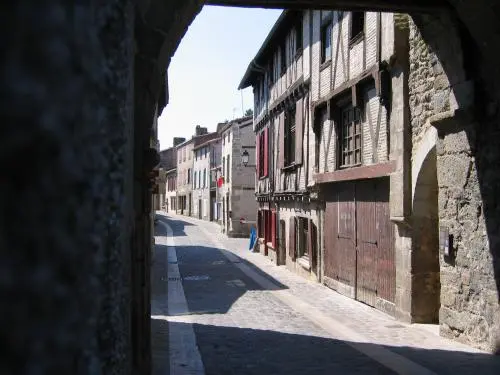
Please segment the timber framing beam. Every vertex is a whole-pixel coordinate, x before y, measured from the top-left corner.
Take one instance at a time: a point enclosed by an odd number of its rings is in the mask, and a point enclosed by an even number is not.
[[[398,12],[429,12],[441,9],[445,9],[449,7],[448,1],[444,0],[207,0],[205,4],[212,5],[243,7],[273,8],[278,9],[324,9],[347,10],[379,11]]]

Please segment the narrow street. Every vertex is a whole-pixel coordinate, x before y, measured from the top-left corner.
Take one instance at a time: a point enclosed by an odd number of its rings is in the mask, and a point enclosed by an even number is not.
[[[317,283],[307,281],[281,267],[274,266],[264,256],[248,251],[248,239],[227,239],[216,224],[176,215],[157,214],[156,234],[152,273],[152,323],[154,375],[203,374],[217,375],[226,374],[393,374],[499,374],[499,359],[464,345],[438,337],[437,328],[403,324],[374,309],[345,297]]]

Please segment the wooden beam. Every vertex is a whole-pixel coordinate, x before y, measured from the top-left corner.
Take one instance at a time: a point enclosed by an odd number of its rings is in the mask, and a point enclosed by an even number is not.
[[[428,12],[443,8],[441,9],[449,8],[449,3],[445,0],[207,0],[205,4],[214,5],[244,7],[253,7],[277,9],[308,9],[343,10],[383,11],[396,12]]]
[[[375,178],[388,176],[395,171],[395,161],[389,161],[389,162],[351,168],[330,172],[315,174],[313,178],[317,184],[363,179]]]

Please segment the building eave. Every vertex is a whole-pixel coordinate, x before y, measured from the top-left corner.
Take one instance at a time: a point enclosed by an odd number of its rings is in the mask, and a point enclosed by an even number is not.
[[[239,90],[249,87],[253,84],[255,74],[262,70],[259,66],[264,63],[267,56],[271,49],[275,44],[278,39],[280,39],[282,33],[287,30],[291,23],[301,11],[293,10],[284,10],[275,23],[262,44],[254,58],[250,62],[238,87]]]

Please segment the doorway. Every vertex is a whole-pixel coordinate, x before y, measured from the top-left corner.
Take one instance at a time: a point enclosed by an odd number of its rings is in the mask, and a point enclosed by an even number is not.
[[[324,271],[325,277],[348,286],[352,291],[351,295],[356,299],[374,307],[378,298],[394,303],[395,291],[395,282],[394,243],[393,225],[390,221],[389,206],[389,178],[378,178],[376,179],[339,183],[334,185],[328,193],[325,220],[325,254]]]

